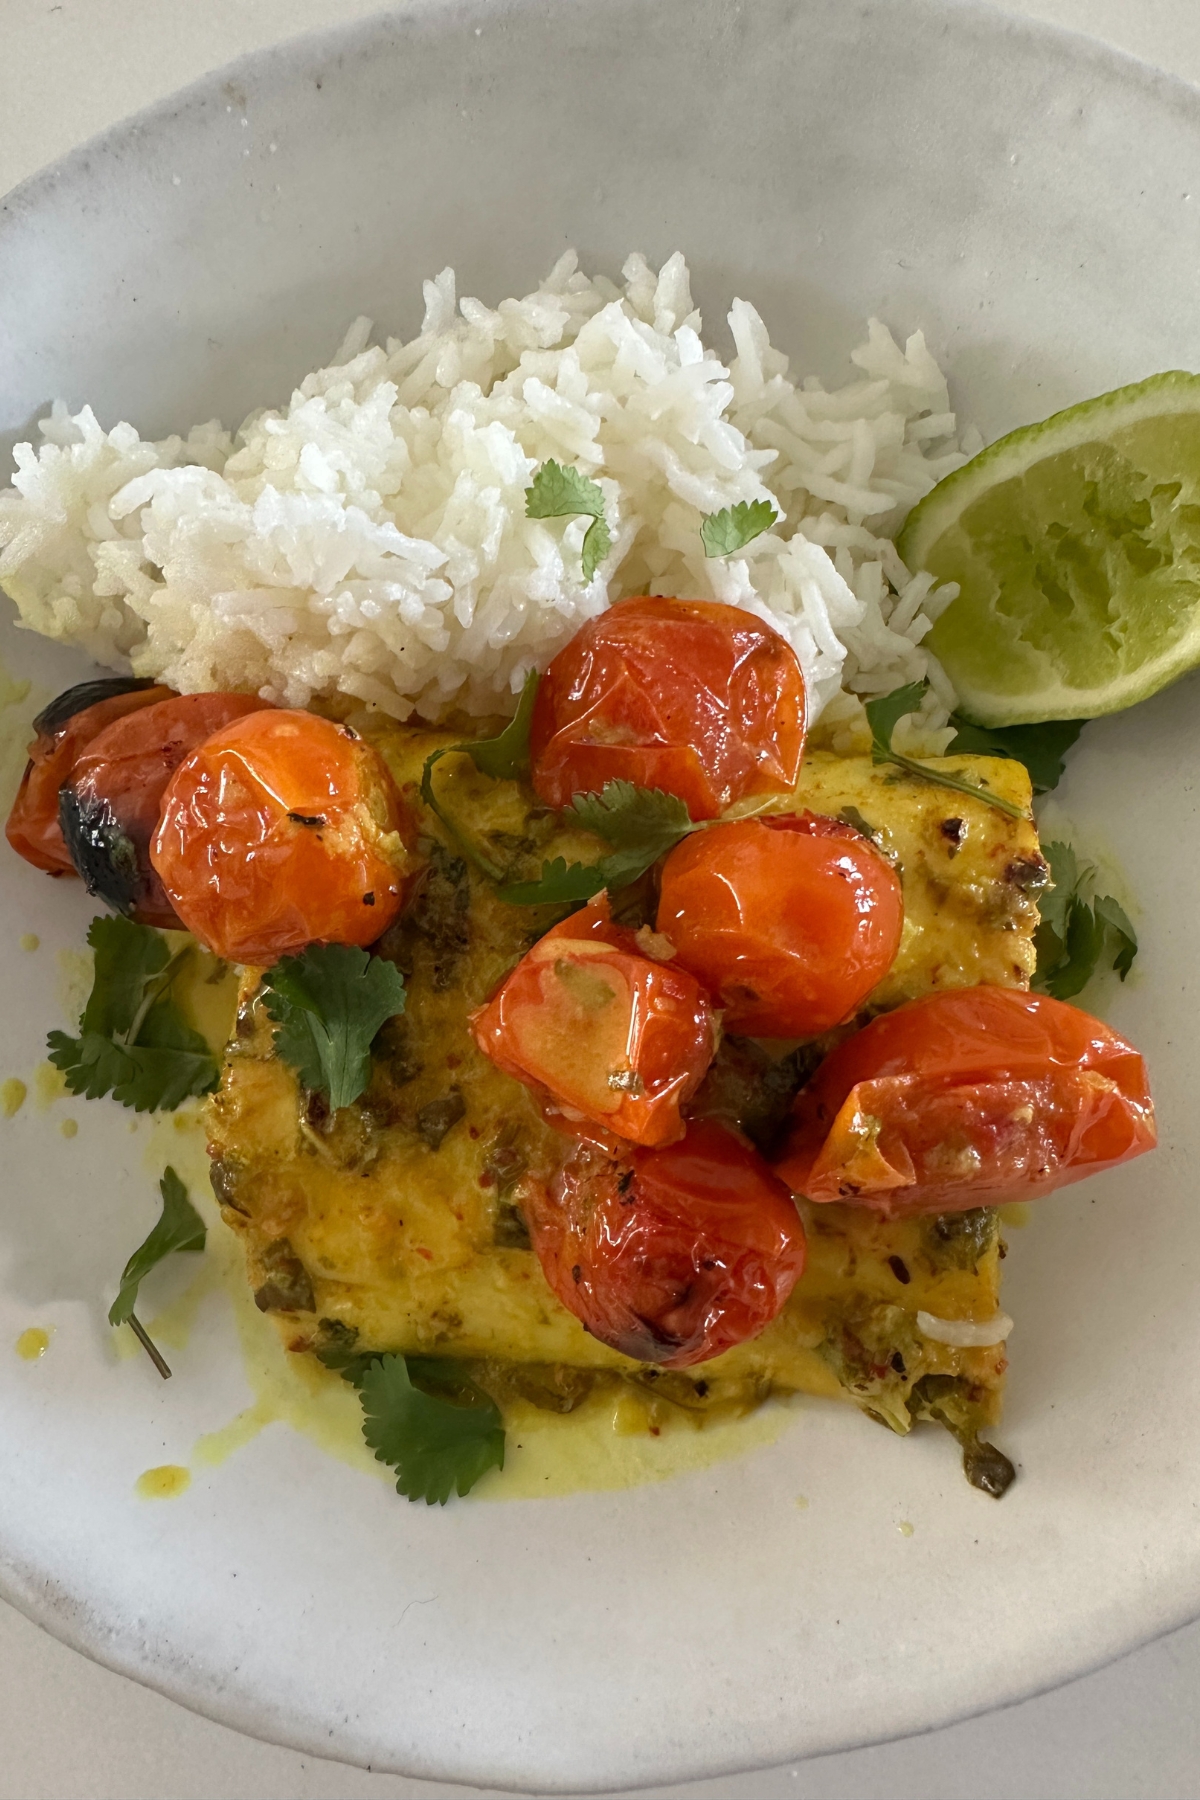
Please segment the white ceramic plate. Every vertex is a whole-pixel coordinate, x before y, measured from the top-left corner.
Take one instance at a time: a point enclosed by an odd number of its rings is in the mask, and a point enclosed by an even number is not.
[[[130,1492],[137,1470],[175,1460],[245,1402],[240,1359],[226,1315],[211,1308],[169,1386],[142,1363],[114,1365],[103,1310],[116,1267],[148,1219],[144,1146],[115,1107],[90,1106],[79,1137],[65,1141],[32,1103],[0,1132],[0,1584],[9,1598],[70,1643],[217,1718],[281,1743],[426,1776],[560,1790],[715,1774],[925,1728],[1063,1680],[1200,1611],[1200,1442],[1200,1222],[1190,1174],[1200,1147],[1194,900],[1200,875],[1194,681],[1089,732],[1059,798],[1081,835],[1117,858],[1142,908],[1140,970],[1110,1009],[1152,1060],[1164,1135],[1158,1156],[1044,1204],[1035,1228],[1015,1240],[1006,1302],[1018,1321],[1005,1443],[1022,1477],[1000,1506],[969,1489],[939,1433],[894,1440],[849,1409],[811,1403],[773,1446],[665,1485],[537,1502],[415,1508],[276,1425],[173,1505],[149,1508]],[[715,320],[736,290],[754,299],[800,366],[835,375],[870,310],[902,331],[923,324],[963,409],[987,434],[1165,366],[1195,366],[1200,202],[1200,100],[1192,90],[1091,45],[970,5],[917,0],[606,0],[429,4],[251,58],[86,147],[9,197],[0,217],[1,429],[15,436],[54,394],[158,433],[219,411],[230,423],[326,357],[353,313],[412,329],[420,278],[453,261],[463,290],[491,299],[525,290],[568,242],[611,273],[629,248],[689,254],[699,300]],[[49,957],[78,941],[91,909],[81,895],[0,857],[1,1074],[28,1071],[57,1015]],[[57,686],[81,672],[69,659],[10,631],[0,649],[9,666]],[[56,1323],[53,1351],[32,1370],[5,1347],[27,1323]],[[35,957],[15,948],[28,929],[46,945]]]

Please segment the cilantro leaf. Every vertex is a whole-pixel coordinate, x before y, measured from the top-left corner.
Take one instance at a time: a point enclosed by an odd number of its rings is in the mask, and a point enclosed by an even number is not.
[[[663,790],[642,788],[624,780],[609,780],[601,791],[576,794],[564,815],[623,851],[654,849],[648,861],[653,861],[695,828],[684,800]]]
[[[614,851],[594,864],[567,864],[562,856],[544,864],[538,880],[500,888],[500,898],[513,905],[534,905],[587,900],[605,888],[615,889],[632,883],[685,836],[698,828],[682,800],[661,790],[644,789],[622,780],[608,781],[601,793],[578,793],[562,816],[612,843]]]
[[[95,917],[87,934],[95,956],[93,986],[80,1022],[78,1037],[58,1030],[48,1033],[48,1060],[63,1073],[69,1091],[92,1099],[107,1095],[138,1112],[175,1109],[188,1097],[210,1091],[218,1081],[218,1067],[203,1036],[188,1025],[169,997],[170,983],[191,946],[172,955],[160,932],[120,916]]]
[[[743,501],[705,517],[701,523],[700,533],[706,558],[730,555],[743,548],[772,526],[780,516],[771,502],[761,500],[752,502]]]
[[[405,1356],[386,1354],[353,1375],[364,1407],[363,1436],[378,1460],[395,1470],[397,1491],[411,1499],[444,1505],[453,1491],[464,1497],[490,1467],[504,1468],[505,1436],[501,1413],[489,1396],[439,1361],[423,1369],[421,1360],[413,1359],[412,1374],[443,1391],[431,1393],[414,1384]],[[448,1389],[457,1397],[445,1397]]]
[[[467,741],[451,748],[469,755],[480,772],[494,779],[517,779],[528,772],[530,763],[529,750],[530,727],[540,679],[537,670],[530,670],[525,679],[515,716],[495,738]]]
[[[918,710],[927,687],[926,682],[914,682],[866,703],[865,711],[872,734],[872,759],[875,764],[891,763],[933,784],[969,795],[1016,819],[1026,819],[1029,815],[1020,807],[974,782],[933,768],[922,762],[894,750],[891,743],[892,735],[900,718]]]
[[[273,1036],[276,1053],[296,1069],[301,1081],[309,1090],[324,1092],[333,1111],[352,1102],[364,1091],[370,1078],[370,1047],[382,1024],[405,1008],[405,984],[396,966],[357,947],[331,944],[310,946],[298,956],[281,958],[263,977],[264,1005],[278,1028]]]
[[[151,1008],[138,1043],[129,1048],[96,1033],[84,1033],[77,1039],[57,1030],[48,1034],[48,1058],[63,1074],[69,1091],[92,1099],[108,1095],[137,1112],[175,1110],[186,1098],[211,1091],[218,1078],[216,1064],[203,1037],[184,1024],[172,1005]]]
[[[1091,869],[1088,864],[1081,870],[1074,848],[1066,842],[1052,841],[1042,845],[1043,854],[1049,864],[1051,885],[1044,890],[1039,899],[1040,928],[1065,943],[1067,934],[1069,913],[1077,898],[1084,876]]]
[[[604,512],[604,496],[598,485],[571,466],[562,466],[551,458],[536,471],[532,484],[527,491],[526,516],[534,519],[588,515],[593,521],[586,532],[581,549],[582,573],[585,582],[590,582],[611,547],[611,538]]]
[[[150,982],[165,970],[171,958],[167,943],[159,932],[119,915],[99,915],[92,920],[86,938],[94,953],[93,987],[80,1022],[83,1033],[94,1032],[106,1037],[123,1036],[130,1032]]]
[[[505,873],[480,851],[478,845],[464,835],[439,802],[433,782],[433,769],[443,757],[458,754],[467,754],[482,773],[494,779],[519,779],[529,770],[529,734],[540,677],[536,670],[531,670],[526,677],[514,719],[496,736],[489,739],[467,740],[435,750],[426,760],[422,774],[420,790],[422,800],[442,823],[457,848],[492,880],[502,880]]]
[[[1099,896],[1094,902],[1094,910],[1097,917],[1107,928],[1116,944],[1116,955],[1111,966],[1123,982],[1131,968],[1138,951],[1138,940],[1132,924],[1118,902],[1110,896]]]
[[[511,905],[532,906],[559,904],[571,904],[588,900],[604,889],[607,884],[604,863],[586,865],[578,863],[568,865],[562,856],[543,863],[540,876],[535,880],[505,885],[498,890],[499,899]]]
[[[165,1257],[175,1252],[199,1252],[205,1248],[206,1226],[188,1198],[186,1189],[174,1169],[168,1165],[159,1183],[163,1207],[159,1220],[125,1265],[118,1294],[109,1310],[109,1321],[112,1326],[129,1323],[165,1380],[172,1373],[137,1318],[135,1311],[141,1280]]]
[[[1097,896],[1089,903],[1087,895],[1096,875],[1092,865],[1080,863],[1072,846],[1055,840],[1042,846],[1050,868],[1053,885],[1039,903],[1040,922],[1035,937],[1037,964],[1032,986],[1063,1001],[1078,996],[1105,960],[1124,982],[1139,949],[1134,928],[1118,902],[1110,896]]]
[[[1065,753],[1075,744],[1087,720],[1052,721],[1004,728],[981,727],[953,712],[949,721],[957,730],[947,753],[998,756],[1020,761],[1029,772],[1034,792],[1040,794],[1053,790],[1063,775]]]
[[[129,1259],[124,1269],[118,1294],[109,1311],[109,1323],[115,1326],[127,1321],[135,1309],[141,1280],[166,1256],[177,1251],[201,1251],[205,1248],[206,1226],[187,1196],[187,1190],[173,1167],[168,1166],[159,1182],[163,1208],[160,1217],[146,1238]]]

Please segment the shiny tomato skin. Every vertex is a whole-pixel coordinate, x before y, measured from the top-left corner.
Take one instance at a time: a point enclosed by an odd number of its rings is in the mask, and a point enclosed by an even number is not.
[[[806,727],[806,692],[799,661],[788,642],[768,624],[742,609],[713,602],[644,597],[621,601],[585,625],[551,662],[539,686],[530,737],[533,786],[544,803],[564,808],[577,792],[598,791],[615,778],[674,794],[686,803],[693,819],[714,818],[741,797],[792,788],[800,767]]]
[[[229,961],[262,966],[319,941],[365,946],[375,941],[399,914],[414,867],[415,826],[380,755],[349,728],[298,710],[263,711],[238,719],[210,737],[180,765],[166,790],[150,857],[173,908],[188,929],[213,952]]]
[[[685,1129],[680,1109],[700,1086],[716,1048],[715,1022],[705,995],[691,974],[642,953],[635,933],[611,923],[607,898],[603,895],[549,931],[530,950],[470,1023],[478,1047],[501,1069],[533,1090],[550,1122],[573,1134],[590,1125],[611,1137],[643,1145],[663,1145],[682,1137]]]
[[[758,1154],[724,1126],[705,1120],[690,1123],[685,1139],[667,1148],[635,1150],[614,1158],[593,1145],[582,1144],[550,1187],[537,1190],[525,1203],[532,1241],[551,1289],[596,1339],[638,1361],[680,1368],[710,1359],[761,1332],[781,1310],[805,1266],[805,1236],[794,1202]]]
[[[900,946],[904,916],[901,883],[890,865],[864,836],[839,820],[807,814],[721,823],[687,837],[669,854],[662,870],[656,929],[673,943],[678,961],[703,983],[723,1010],[726,1030],[755,1037],[800,1037],[817,1035],[850,1018],[890,969]]]
[[[1137,1051],[1101,1022],[1063,1001],[1019,990],[983,986],[936,994],[883,1015],[834,1049],[796,1100],[790,1135],[776,1171],[792,1190],[816,1202],[839,1201],[868,1206],[887,1218],[943,1213],[1035,1197],[1120,1164],[1155,1147],[1156,1130],[1145,1065]]]
[[[215,732],[236,719],[265,709],[261,699],[243,694],[211,693],[171,697],[127,715],[101,730],[76,761],[60,793],[60,820],[77,869],[89,891],[140,923],[178,930],[180,922],[149,860],[150,843],[158,825],[162,799],[170,779],[183,760]]]
[[[29,760],[6,825],[6,837],[11,847],[34,867],[56,876],[73,876],[76,872],[62,833],[59,818],[59,793],[80,755],[105,727],[128,715],[171,697],[171,689],[147,683],[132,684],[117,678],[112,694],[62,716],[62,702],[70,704],[71,694],[61,696],[34,722],[37,735],[28,751]],[[80,693],[98,690],[106,684],[82,683]]]

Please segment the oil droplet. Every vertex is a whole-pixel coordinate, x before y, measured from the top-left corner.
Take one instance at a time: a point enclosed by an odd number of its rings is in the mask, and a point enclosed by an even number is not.
[[[798,1495],[795,1499],[795,1505],[797,1509],[802,1511],[808,1509],[810,1503],[808,1497],[803,1495]]]
[[[15,1349],[18,1356],[24,1360],[31,1362],[39,1360],[48,1351],[51,1332],[43,1328],[31,1327],[23,1331],[15,1340]]]
[[[40,946],[40,937],[34,933],[24,933],[20,938],[19,943],[22,950],[26,952],[35,952]]]
[[[0,1084],[0,1110],[5,1118],[12,1118],[19,1110],[25,1101],[28,1091],[25,1083],[17,1077],[10,1077]]]
[[[1033,1209],[1030,1203],[1018,1201],[1006,1204],[998,1208],[999,1217],[1004,1224],[1011,1229],[1022,1229],[1028,1225],[1033,1215]]]
[[[66,1096],[68,1091],[63,1073],[48,1061],[38,1065],[34,1072],[34,1089],[36,1101],[39,1109],[44,1110],[58,1100]]]
[[[135,1490],[139,1497],[146,1499],[167,1499],[182,1494],[191,1484],[191,1475],[188,1468],[177,1465],[163,1465],[144,1471],[135,1482]]]
[[[60,1133],[65,1139],[73,1139],[78,1133],[78,1122],[73,1118],[69,1117],[62,1120],[59,1127]]]
[[[909,1521],[903,1520],[898,1523],[898,1531],[904,1537],[908,1538],[914,1536],[915,1526]]]

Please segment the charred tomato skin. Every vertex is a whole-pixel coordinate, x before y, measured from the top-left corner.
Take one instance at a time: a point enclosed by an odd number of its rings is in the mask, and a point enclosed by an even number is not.
[[[831,1052],[796,1099],[788,1141],[775,1169],[792,1191],[818,1203],[840,1201],[869,1207],[887,1218],[949,1213],[1039,1196],[1141,1155],[1156,1144],[1154,1112],[1144,1060],[1132,1046],[1097,1019],[1047,995],[986,985],[934,994],[878,1017]]]
[[[32,866],[58,877],[77,873],[59,822],[59,793],[80,755],[101,731],[121,718],[172,697],[170,688],[134,678],[114,677],[81,683],[59,695],[33,721],[36,736],[29,748],[29,759],[6,825],[6,837],[12,849]]]
[[[840,820],[807,813],[717,824],[684,840],[668,856],[662,870],[656,926],[675,946],[677,960],[706,986],[723,1012],[727,1030],[753,1037],[783,1038],[816,1036],[849,1019],[892,966],[900,946],[904,915],[901,884],[893,869],[867,838]]]
[[[178,917],[201,943],[228,961],[263,966],[320,941],[369,946],[398,917],[415,870],[416,825],[379,753],[352,729],[306,712],[281,709],[251,713],[213,734],[179,766],[167,787],[149,858]]]
[[[149,859],[150,844],[156,830],[165,789],[179,764],[212,734],[235,719],[263,710],[264,702],[253,696],[225,692],[171,697],[127,715],[102,729],[77,760],[59,794],[59,822],[74,865],[89,893],[138,923],[178,929],[180,922]]]
[[[607,897],[602,895],[542,936],[470,1022],[477,1046],[499,1068],[533,1090],[549,1123],[574,1135],[589,1125],[605,1137],[658,1146],[684,1136],[682,1109],[702,1082],[717,1045],[716,1021],[704,991],[687,971],[642,953],[635,933],[611,922]]]
[[[712,1120],[692,1121],[683,1140],[666,1148],[633,1150],[615,1158],[593,1144],[581,1144],[552,1184],[525,1196],[524,1208],[533,1244],[551,1290],[597,1340],[640,1362],[678,1369],[708,1360],[760,1333],[781,1310],[805,1266],[805,1235],[794,1201],[760,1156],[733,1132]]]
[[[674,794],[685,802],[693,819],[714,818],[738,799],[793,787],[800,767],[806,728],[806,692],[799,660],[779,631],[740,608],[707,601],[641,597],[620,601],[585,625],[551,662],[537,691],[530,742],[533,787],[543,802],[561,809],[579,792],[599,791],[614,778]]]

